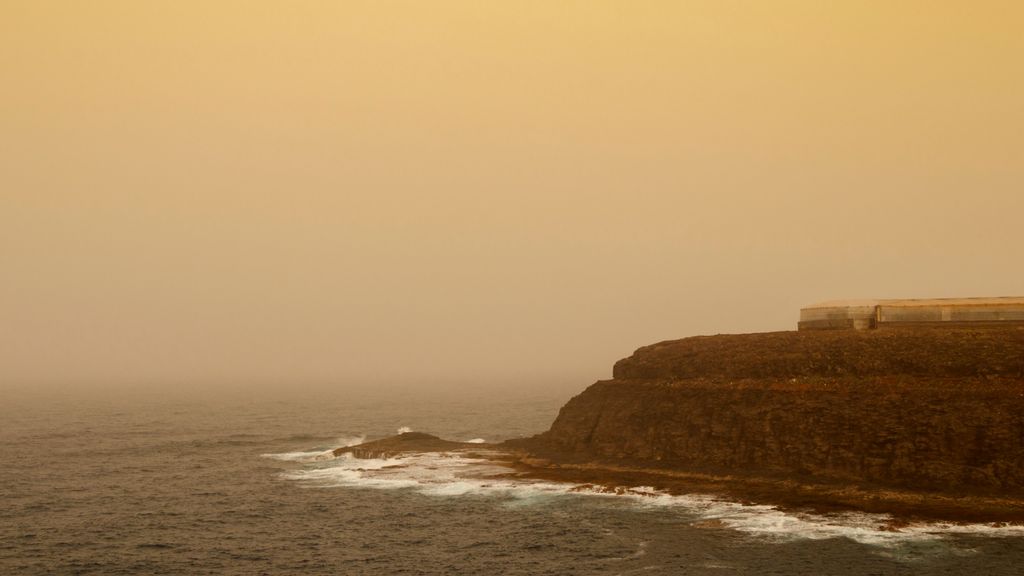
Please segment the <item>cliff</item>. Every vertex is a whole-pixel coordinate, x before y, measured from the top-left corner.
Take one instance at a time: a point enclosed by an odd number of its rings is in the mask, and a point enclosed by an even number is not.
[[[615,364],[612,380],[598,382],[567,402],[548,432],[521,443],[535,469],[581,468],[689,475],[742,494],[737,485],[788,486],[785,490],[819,494],[818,503],[836,499],[835,494],[860,494],[843,500],[852,507],[887,509],[864,504],[872,492],[891,490],[924,498],[975,496],[981,498],[1014,499],[1018,516],[1024,509],[1024,329],[952,329],[930,328],[869,331],[793,332],[695,337],[647,346]]]

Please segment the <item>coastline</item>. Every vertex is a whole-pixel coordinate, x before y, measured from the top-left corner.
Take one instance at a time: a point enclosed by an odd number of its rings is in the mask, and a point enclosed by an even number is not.
[[[614,493],[642,486],[673,495],[701,494],[744,504],[769,505],[788,512],[808,512],[819,514],[858,512],[891,515],[891,520],[881,529],[895,529],[913,522],[950,522],[958,524],[1003,524],[1024,525],[1024,498],[951,494],[896,489],[878,486],[811,482],[790,478],[757,476],[737,474],[717,474],[660,468],[638,463],[633,465],[595,461],[558,462],[541,456],[513,452],[509,465],[524,478],[571,483]]]
[[[565,403],[547,432],[493,445],[453,442],[422,433],[408,433],[333,451],[359,458],[381,458],[406,453],[454,453],[505,465],[513,477],[569,483],[611,493],[644,486],[672,495],[703,494],[738,502],[771,505],[783,510],[831,513],[855,511],[890,515],[893,530],[910,521],[944,521],[958,523],[1024,523],[1024,329],[927,328],[877,331],[785,332],[694,337],[647,346],[615,364],[613,379],[597,382]]]
[[[673,496],[697,494],[742,504],[771,506],[785,512],[823,514],[854,512],[885,514],[891,517],[878,529],[895,530],[915,522],[947,522],[958,524],[1024,525],[1024,498],[997,495],[959,494],[891,488],[877,485],[819,481],[789,477],[745,474],[740,471],[722,472],[698,471],[668,467],[658,462],[593,460],[578,455],[545,450],[529,439],[480,444],[450,441],[426,433],[409,432],[352,446],[337,448],[332,452],[335,457],[346,455],[359,459],[391,458],[428,453],[450,454],[487,461],[507,468],[506,476],[514,479],[547,481],[573,485],[572,490],[583,490],[613,494],[631,492],[642,487]]]

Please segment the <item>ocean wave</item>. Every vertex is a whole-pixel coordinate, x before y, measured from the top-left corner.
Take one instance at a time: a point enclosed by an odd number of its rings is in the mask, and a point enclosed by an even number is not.
[[[332,450],[295,452],[279,453],[269,453],[260,455],[263,457],[281,461],[300,462],[310,462],[328,460],[335,458]]]
[[[475,458],[453,453],[419,453],[388,458],[362,459],[346,454],[326,462],[320,460],[317,452],[296,452],[270,456],[278,459],[309,463],[305,467],[284,472],[284,478],[323,488],[342,487],[411,490],[421,494],[438,497],[492,496],[504,498],[507,505],[518,507],[536,504],[551,498],[582,497],[616,498],[638,506],[674,510],[685,516],[695,527],[729,529],[755,537],[780,541],[846,538],[863,544],[888,547],[914,542],[941,540],[954,535],[975,534],[990,537],[1024,537],[1024,526],[993,524],[916,523],[894,527],[893,518],[885,514],[851,513],[820,514],[785,511],[772,506],[743,504],[708,495],[672,495],[644,486],[610,489],[604,486],[525,479],[511,476],[508,468],[483,458]]]
[[[364,443],[366,439],[366,435],[361,435],[357,436],[348,436],[340,437],[336,440],[338,447],[344,447],[355,446]]]
[[[336,458],[332,449],[278,453],[270,453],[262,454],[261,457],[282,461],[305,463],[317,462],[321,461],[332,460]],[[343,447],[353,446],[361,444],[365,441],[365,435],[353,436],[339,437],[336,441],[337,445]]]

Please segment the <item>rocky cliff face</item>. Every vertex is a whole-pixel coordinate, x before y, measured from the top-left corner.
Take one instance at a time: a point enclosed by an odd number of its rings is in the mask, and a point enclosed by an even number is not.
[[[795,478],[811,482],[868,484],[882,487],[962,493],[1024,495],[1024,329],[944,329],[932,328],[882,331],[793,332],[697,337],[646,346],[614,366],[614,380],[597,382],[566,404],[549,431],[531,441],[532,449],[570,457],[719,474]]]

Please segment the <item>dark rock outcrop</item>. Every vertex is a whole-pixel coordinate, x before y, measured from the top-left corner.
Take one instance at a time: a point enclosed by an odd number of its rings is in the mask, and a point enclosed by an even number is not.
[[[664,342],[640,348],[631,356],[616,363],[613,370],[614,380],[680,380],[696,378],[721,380],[752,379],[776,380],[803,377],[824,377],[847,376],[866,378],[886,376],[944,378],[999,376],[1024,379],[1024,329],[965,329],[937,327],[857,331],[781,332],[729,335],[700,336]]]
[[[1024,329],[943,329],[933,328],[878,331],[794,332],[696,337],[646,346],[615,365],[613,380],[597,382],[564,406],[548,432],[519,444],[528,452],[563,461],[599,461],[608,464],[721,475],[797,480],[804,482],[955,494],[1024,497]]]
[[[410,453],[439,452],[451,452],[471,450],[480,450],[494,445],[460,442],[445,440],[433,435],[419,432],[405,432],[395,436],[351,446],[337,448],[333,450],[333,455],[337,457],[346,454],[365,459],[374,458],[390,458],[398,455]]]

